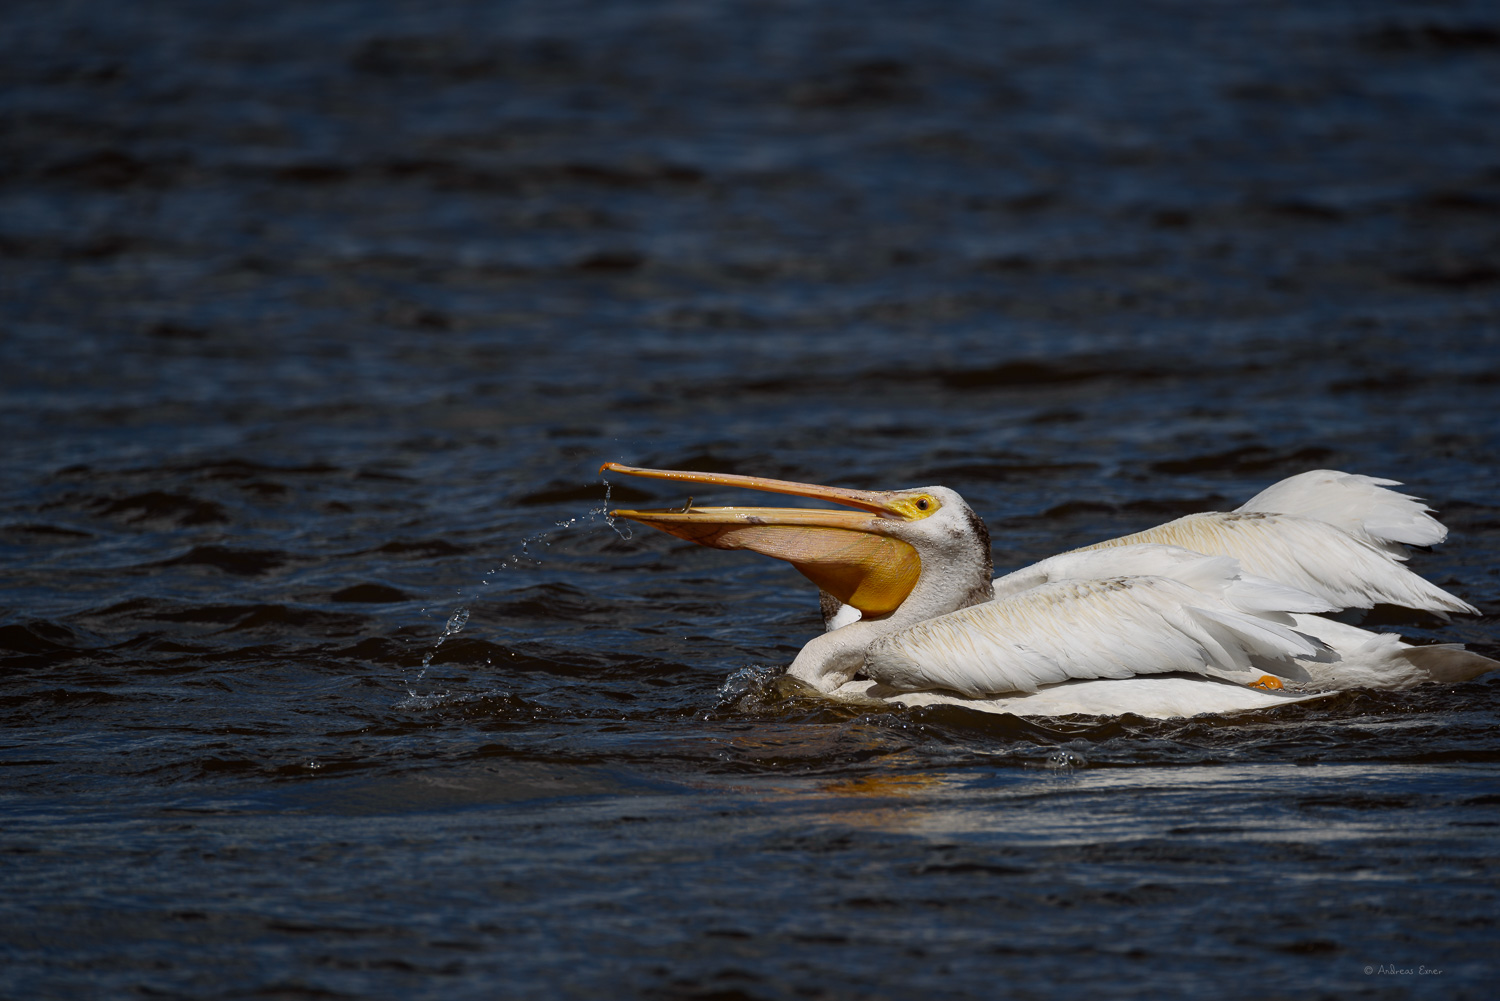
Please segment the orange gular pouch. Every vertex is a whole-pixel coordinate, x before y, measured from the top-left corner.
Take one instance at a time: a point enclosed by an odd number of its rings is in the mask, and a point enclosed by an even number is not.
[[[825,524],[796,523],[795,509],[760,509],[777,512],[786,523],[750,523],[762,518],[747,518],[743,509],[719,509],[736,516],[715,519],[713,509],[694,509],[689,512],[618,512],[681,538],[714,548],[750,550],[787,561],[817,586],[868,617],[888,615],[901,605],[914,587],[922,569],[917,550],[903,541],[861,530]],[[817,520],[869,524],[869,514],[817,511]]]

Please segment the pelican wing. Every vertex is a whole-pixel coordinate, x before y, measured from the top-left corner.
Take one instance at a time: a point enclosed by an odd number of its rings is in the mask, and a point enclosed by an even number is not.
[[[993,597],[998,600],[1051,581],[1101,579],[1122,576],[1162,576],[1179,578],[1198,587],[1207,588],[1240,611],[1267,616],[1284,625],[1294,624],[1289,612],[1331,612],[1339,609],[1327,599],[1269,579],[1245,573],[1234,558],[1223,555],[1206,560],[1205,555],[1181,547],[1157,544],[1131,544],[1062,553],[993,580]]]
[[[926,620],[876,640],[867,650],[863,674],[901,691],[944,689],[972,696],[1037,691],[1041,686],[1079,679],[1122,678],[1170,672],[1185,672],[1247,683],[1260,675],[1251,657],[1280,661],[1317,654],[1319,647],[1278,620],[1285,610],[1249,611],[1225,595],[1239,579],[1238,566],[1228,558],[1201,557],[1172,568],[1172,576],[1125,576],[1101,579],[1050,581],[1009,596]]]
[[[1405,558],[1377,542],[1367,541],[1324,520],[1293,514],[1238,511],[1193,514],[1142,532],[1096,544],[1087,550],[1146,543],[1176,546],[1206,554],[1233,556],[1252,575],[1268,578],[1324,598],[1337,608],[1368,608],[1382,602],[1444,614],[1452,612],[1477,613],[1473,606],[1406,569],[1399,561]]]
[[[1405,559],[1404,545],[1430,546],[1441,542],[1447,537],[1447,528],[1430,515],[1431,510],[1417,498],[1384,488],[1400,485],[1399,481],[1329,470],[1313,470],[1286,478],[1267,488],[1236,509],[1240,514],[1250,512],[1292,514],[1325,522],[1372,543],[1399,559]]]

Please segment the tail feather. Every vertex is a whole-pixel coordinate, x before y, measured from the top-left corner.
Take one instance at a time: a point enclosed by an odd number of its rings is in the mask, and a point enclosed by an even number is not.
[[[1464,649],[1460,644],[1417,646],[1407,643],[1394,633],[1378,633],[1317,616],[1295,615],[1295,629],[1325,645],[1334,657],[1297,658],[1297,665],[1306,675],[1296,679],[1315,689],[1403,689],[1430,682],[1451,684],[1470,680],[1500,667],[1500,662]]]
[[[1405,658],[1426,676],[1422,680],[1446,683],[1458,683],[1474,679],[1486,673],[1500,668],[1500,662],[1467,650],[1460,644],[1441,644],[1426,646],[1414,646],[1403,651]]]

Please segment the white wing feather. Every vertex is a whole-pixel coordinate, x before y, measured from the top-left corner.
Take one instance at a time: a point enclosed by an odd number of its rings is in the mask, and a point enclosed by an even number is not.
[[[1430,509],[1417,498],[1384,488],[1401,484],[1397,481],[1329,470],[1313,470],[1289,477],[1267,488],[1235,510],[1242,513],[1252,512],[1290,514],[1326,522],[1356,537],[1373,543],[1400,559],[1405,559],[1404,545],[1430,546],[1442,542],[1447,537],[1447,528],[1430,515]]]
[[[1172,545],[1207,554],[1231,556],[1238,559],[1247,572],[1317,595],[1339,608],[1368,608],[1382,602],[1444,614],[1452,612],[1476,613],[1477,609],[1403,567],[1398,560],[1404,558],[1322,520],[1291,514],[1238,511],[1192,514],[1139,533],[1099,543],[1087,550],[1146,543]]]
[[[1205,554],[1177,546],[1157,544],[1134,544],[1075,551],[1054,556],[992,581],[996,601],[1044,583],[1062,580],[1086,580],[1122,576],[1153,575],[1173,577],[1197,587],[1206,587],[1241,611],[1265,615],[1288,626],[1293,620],[1284,613],[1337,611],[1339,607],[1326,599],[1269,579],[1242,572],[1235,560],[1225,555],[1206,561]]]
[[[1278,660],[1317,654],[1316,644],[1274,619],[1285,607],[1264,615],[1238,608],[1226,595],[1240,579],[1234,560],[1200,556],[1167,568],[1172,576],[1128,576],[1089,580],[1067,579],[1045,583],[1006,597],[930,619],[876,640],[867,651],[863,674],[899,690],[945,689],[976,696],[1007,692],[1036,692],[1040,686],[1074,679],[1115,678],[1180,671],[1248,683],[1257,673],[1251,657]],[[1301,594],[1296,605],[1316,604],[1316,600]]]

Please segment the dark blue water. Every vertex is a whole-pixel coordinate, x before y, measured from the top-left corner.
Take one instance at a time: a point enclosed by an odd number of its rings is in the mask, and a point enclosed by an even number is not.
[[[776,695],[766,682],[820,626],[816,594],[786,565],[608,524],[600,462],[733,471],[863,487],[950,485],[988,520],[1001,570],[1193,511],[1234,506],[1279,477],[1319,466],[1397,478],[1438,507],[1453,536],[1412,566],[1484,612],[1454,621],[1379,607],[1365,625],[1500,656],[1500,23],[1491,4],[527,3],[53,3],[10,3],[0,39],[0,988],[6,998],[825,998],[1490,996],[1500,910],[1500,678],[1400,693],[1358,692],[1265,713],[1190,720],[1023,720],[950,709],[867,711]],[[671,486],[612,482],[612,502],[681,502]]]

